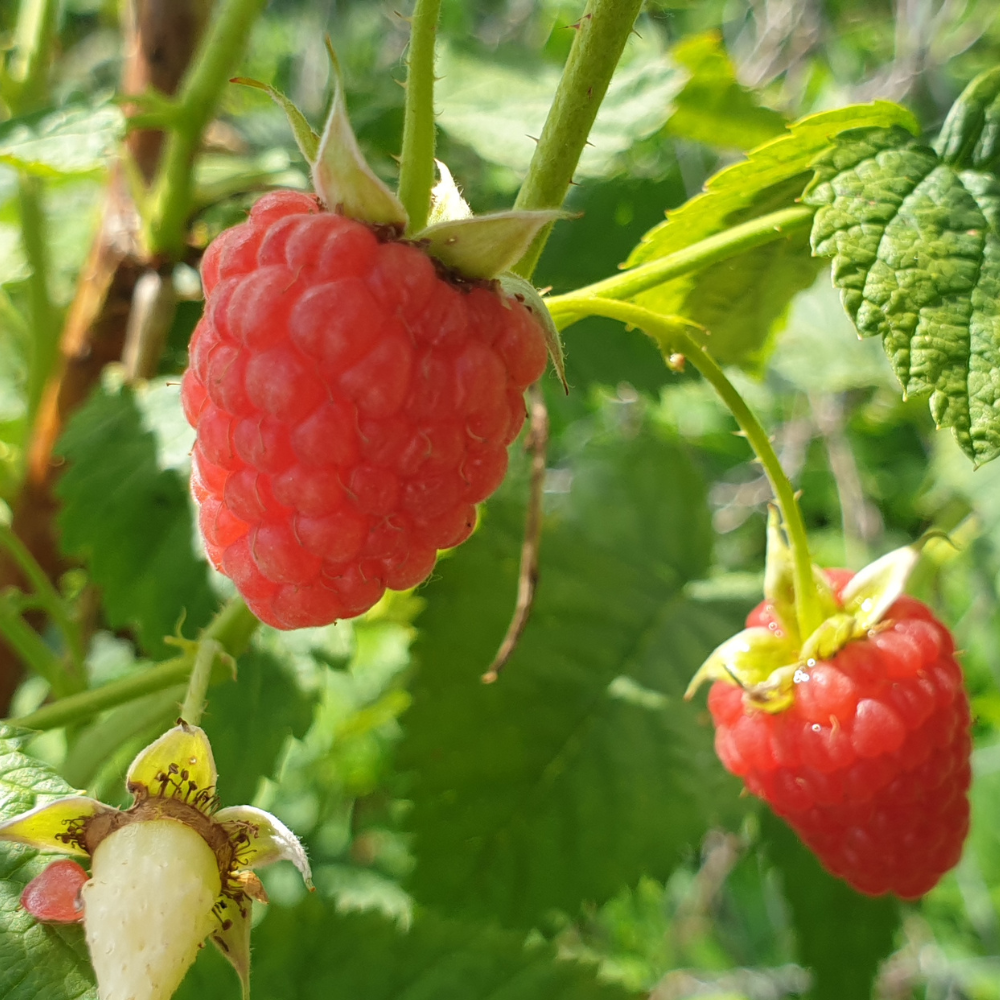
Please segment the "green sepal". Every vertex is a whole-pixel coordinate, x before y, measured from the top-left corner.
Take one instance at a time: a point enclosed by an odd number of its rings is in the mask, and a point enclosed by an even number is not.
[[[429,226],[413,236],[413,240],[420,243],[429,254],[468,279],[491,279],[510,269],[524,254],[539,231],[545,226],[568,214],[558,210],[526,211],[513,210],[479,216],[459,218]]]
[[[766,684],[780,667],[794,665],[798,658],[797,645],[787,637],[764,627],[750,627],[731,637],[717,647],[704,662],[692,679],[685,693],[685,698],[690,699],[705,681],[725,680],[746,689],[753,689]]]
[[[303,114],[291,100],[271,86],[250,78],[234,77],[230,82],[259,89],[268,94],[272,99],[285,113],[297,144],[305,160],[312,166],[317,157],[320,141],[320,137],[311,127]]]
[[[505,295],[517,299],[538,321],[543,331],[548,352],[565,391],[569,393],[565,369],[565,358],[560,332],[546,306],[543,298],[531,282],[510,272],[499,275],[498,281]]]
[[[807,639],[801,649],[800,658],[807,665],[811,665],[810,661],[828,660],[853,639],[861,637],[867,629],[859,626],[857,619],[849,613],[842,612],[827,617]]]
[[[312,167],[313,188],[326,207],[350,218],[376,226],[389,226],[404,232],[408,214],[401,202],[385,183],[376,176],[362,155],[348,116],[339,64],[327,38],[334,88],[333,100]]]
[[[764,588],[765,599],[772,605],[775,616],[786,634],[797,643],[799,638],[795,602],[794,577],[794,563],[791,549],[787,543],[780,522],[780,515],[777,507],[771,503],[768,510]]]

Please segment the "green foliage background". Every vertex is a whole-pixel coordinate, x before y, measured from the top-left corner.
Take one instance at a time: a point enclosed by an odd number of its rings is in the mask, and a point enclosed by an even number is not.
[[[924,401],[905,401],[878,344],[857,341],[822,261],[809,257],[804,235],[648,293],[647,305],[692,316],[712,328],[711,345],[769,428],[802,499],[820,562],[857,567],[933,525],[956,532],[961,551],[934,548],[913,588],[954,626],[977,716],[973,828],[963,862],[919,905],[866,900],[826,875],[784,827],[722,771],[702,701],[684,703],[682,690],[708,650],[736,629],[760,593],[767,486],[730,417],[696,376],[669,373],[647,339],[606,320],[587,320],[566,333],[568,397],[552,375],[543,382],[552,420],[541,580],[533,618],[505,675],[491,688],[480,683],[512,610],[528,479],[521,443],[512,447],[512,472],[470,542],[441,559],[431,581],[412,594],[391,596],[361,620],[285,635],[263,628],[238,666],[238,681],[214,688],[205,722],[220,764],[222,801],[270,808],[305,839],[317,874],[314,898],[281,866],[262,875],[272,899],[254,932],[254,995],[258,1000],[503,998],[736,997],[1000,997],[1000,660],[995,656],[1000,618],[1000,466],[973,472],[949,432],[936,434]],[[803,115],[881,96],[900,101],[933,129],[967,81],[1000,59],[1000,31],[984,0],[899,27],[888,4],[805,3],[781,30],[768,21],[771,5],[710,2],[647,5],[583,158],[567,207],[581,217],[557,226],[534,279],[560,293],[671,251],[662,215],[697,194],[708,177]],[[200,302],[181,303],[156,380],[129,388],[112,369],[62,437],[61,543],[81,566],[62,581],[67,595],[101,595],[86,665],[92,685],[140,672],[171,653],[163,637],[202,626],[230,591],[201,556],[186,488],[191,435],[180,413],[177,381]],[[110,99],[122,56],[114,2],[65,0],[50,108],[0,125],[0,497],[11,503],[23,478],[25,434],[38,399],[17,188],[18,171],[41,182],[55,308],[66,308],[100,212],[102,183],[124,122]],[[441,33],[438,149],[477,212],[509,205],[526,168],[581,9],[567,0],[444,2]],[[328,98],[323,32],[330,31],[343,62],[352,117],[369,160],[391,179],[401,126],[405,23],[391,5],[358,0],[333,6],[274,0],[255,28],[241,74],[274,83],[317,122]],[[0,815],[11,815],[70,784],[117,803],[130,757],[176,715],[179,692],[170,690],[101,716],[85,728],[34,737],[0,728]],[[209,149],[200,160],[194,241],[202,247],[270,185],[306,186],[307,172],[280,113],[261,93],[232,86],[222,108],[229,150]],[[42,862],[26,849],[0,845],[0,997],[94,998],[78,933],[35,926],[16,906],[17,893]],[[716,187],[717,226],[698,215],[695,238],[793,202],[811,164],[775,160],[769,183],[748,191],[743,173]],[[180,997],[237,996],[236,977],[206,948],[181,988]],[[48,693],[35,676],[22,684],[11,714],[29,713]],[[0,30],[11,29],[16,11],[0,8]]]

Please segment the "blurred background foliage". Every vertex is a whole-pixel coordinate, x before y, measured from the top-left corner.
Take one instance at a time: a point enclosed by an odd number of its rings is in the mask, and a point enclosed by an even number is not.
[[[738,624],[761,590],[767,484],[730,417],[695,375],[670,373],[642,335],[593,318],[566,333],[568,396],[550,374],[544,384],[552,421],[539,603],[520,647],[498,685],[479,684],[512,610],[528,473],[520,444],[512,452],[512,472],[469,543],[441,560],[432,580],[414,594],[392,595],[361,620],[284,635],[264,628],[239,664],[239,682],[214,688],[205,722],[219,762],[223,803],[251,801],[276,813],[306,840],[316,872],[317,899],[280,867],[263,873],[272,901],[254,934],[255,997],[622,997],[776,1000],[782,996],[1000,999],[1000,465],[973,470],[948,433],[935,433],[923,401],[904,401],[877,343],[858,342],[824,271],[803,259],[790,308],[755,316],[765,335],[732,376],[774,435],[785,467],[799,487],[819,562],[855,567],[935,526],[951,532],[958,548],[933,543],[913,587],[956,631],[976,715],[972,833],[961,865],[918,905],[866,900],[827,876],[781,824],[740,792],[715,759],[704,704],[679,697],[703,656]],[[1000,59],[1000,25],[994,0],[684,0],[647,4],[585,153],[567,207],[580,216],[555,228],[534,280],[561,292],[613,273],[644,234],[722,168],[802,115],[880,96],[906,104],[932,133],[965,83]],[[62,436],[61,546],[78,564],[60,583],[69,599],[94,600],[86,668],[92,684],[126,675],[167,654],[163,641],[185,609],[188,628],[204,624],[228,590],[199,555],[186,489],[191,436],[179,409],[177,379],[201,305],[193,272],[199,250],[270,185],[306,187],[308,175],[281,113],[259,91],[231,86],[200,161],[190,258],[174,272],[180,300],[155,380],[128,386],[113,368]],[[24,478],[24,444],[49,360],[29,336],[30,267],[23,237],[19,177],[38,185],[53,308],[69,304],[102,206],[102,184],[124,123],[112,101],[123,55],[115,0],[64,0],[48,106],[0,125],[0,497],[12,505]],[[525,170],[582,8],[575,0],[444,0],[439,55],[439,151],[477,212],[510,205]],[[406,23],[395,5],[374,0],[273,0],[257,24],[240,73],[278,86],[317,122],[328,98],[325,31],[341,53],[352,117],[369,160],[391,180],[401,131]],[[74,786],[115,801],[130,756],[177,713],[175,689],[108,713],[82,730],[47,732],[28,751]],[[181,990],[182,998],[236,995],[236,982],[212,949],[205,949]],[[11,715],[27,713],[47,696],[45,681],[32,676],[18,689]],[[11,901],[29,869],[0,869]],[[17,4],[0,5],[0,32],[12,30]],[[0,932],[0,959],[23,945]],[[69,996],[55,972],[45,995]],[[5,996],[38,996],[19,983]]]

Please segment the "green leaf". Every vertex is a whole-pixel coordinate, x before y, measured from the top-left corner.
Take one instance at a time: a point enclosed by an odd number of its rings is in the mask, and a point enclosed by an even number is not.
[[[312,700],[303,694],[291,676],[273,656],[257,650],[252,650],[239,659],[236,683],[226,683],[210,690],[208,710],[202,722],[211,743],[220,778],[220,790],[224,803],[234,805],[252,802],[261,777],[273,777],[278,758],[289,737],[302,738],[312,721]]]
[[[994,376],[1000,364],[1000,184],[997,174],[997,127],[1000,123],[1000,71],[991,71],[974,80],[952,108],[935,148],[924,145],[900,128],[868,129],[845,134],[822,160],[806,200],[817,207],[812,236],[815,253],[833,257],[833,277],[845,307],[862,336],[879,336],[906,395],[928,395],[931,412],[938,427],[952,427],[962,449],[978,465],[1000,455],[1000,389]]]
[[[647,233],[625,264],[631,267],[680,252],[695,243],[731,227],[794,205],[813,176],[813,164],[841,131],[865,126],[898,124],[917,129],[910,112],[886,101],[812,115],[789,126],[788,133],[751,151],[746,159],[717,173],[705,184],[705,191],[668,215],[668,219]],[[777,322],[782,318],[793,295],[811,285],[821,265],[808,256],[808,236],[804,229],[708,267],[697,273],[662,285],[637,296],[634,301],[663,315],[684,315],[711,331],[705,342],[716,359],[724,363],[757,363]]]
[[[598,980],[595,967],[558,959],[549,945],[525,946],[523,935],[472,923],[445,920],[431,913],[419,913],[408,932],[375,914],[337,914],[330,904],[311,896],[295,908],[271,907],[261,925],[253,931],[253,996],[286,1000],[542,1000],[622,1000],[635,994]],[[178,992],[176,1000],[192,1000],[235,993],[235,984],[221,957],[202,954]]]
[[[76,105],[9,120],[0,125],[0,162],[32,174],[45,177],[98,173],[106,169],[124,133],[124,118],[120,109],[110,103],[92,105]]]
[[[690,73],[689,78],[675,100],[675,108],[666,128],[671,134],[717,147],[745,150],[750,149],[784,133],[786,122],[780,113],[762,106],[753,93],[738,83],[733,66],[723,46],[721,37],[716,30],[686,37],[671,50],[671,59]]]
[[[53,858],[21,845],[0,842],[0,996],[7,1000],[96,1000],[96,991],[81,927],[42,925],[20,908],[19,897],[27,883],[44,869]],[[23,753],[23,747],[33,734],[0,723],[0,818],[7,819],[73,791],[46,765]]]
[[[412,826],[417,867],[410,887],[418,900],[457,913],[495,918],[508,925],[529,927],[553,907],[575,913],[583,900],[603,900],[644,874],[664,878],[683,852],[697,846],[709,823],[730,820],[742,810],[737,789],[714,759],[710,731],[698,722],[696,709],[680,700],[688,679],[714,644],[739,627],[732,609],[700,605],[683,597],[682,585],[708,568],[709,528],[703,484],[680,448],[647,430],[637,437],[605,433],[568,470],[573,488],[549,516],[542,544],[541,577],[532,618],[513,657],[496,685],[483,686],[479,677],[491,660],[511,615],[523,518],[519,505],[495,500],[479,533],[438,568],[439,579],[422,592],[428,600],[412,655],[420,668],[400,750],[401,766],[412,772]]]
[[[141,647],[156,658],[168,654],[162,637],[173,635],[183,614],[188,634],[206,624],[218,603],[209,586],[207,564],[193,549],[194,530],[185,481],[174,468],[162,468],[163,455],[133,389],[104,383],[72,418],[57,448],[69,464],[56,489],[63,504],[59,519],[63,551],[82,559],[102,593],[105,612],[112,628],[135,628]],[[173,411],[180,412],[175,385]]]
[[[437,58],[438,81],[436,87],[437,122],[449,135],[472,148],[484,160],[505,166],[522,175],[527,169],[543,126],[561,74],[555,66],[506,65],[446,46]],[[620,166],[621,158],[639,139],[652,135],[662,127],[669,114],[671,102],[682,84],[683,75],[666,60],[655,44],[645,42],[631,60],[619,67],[612,79],[576,171],[576,177],[602,177],[614,172]]]
[[[810,997],[814,1000],[841,1000],[871,996],[873,981],[879,965],[892,951],[895,932],[900,922],[899,904],[893,897],[869,898],[858,893],[845,883],[824,871],[814,856],[785,824],[766,809],[761,810],[761,824],[767,852],[771,861],[781,873],[785,895],[791,908],[800,962],[811,968],[814,979]]]

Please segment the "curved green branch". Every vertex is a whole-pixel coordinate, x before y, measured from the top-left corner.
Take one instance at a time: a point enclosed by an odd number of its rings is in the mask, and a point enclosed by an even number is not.
[[[688,332],[695,325],[681,318],[662,316],[637,305],[593,296],[574,300],[574,318],[590,315],[604,316],[641,329],[654,339],[666,359],[675,354],[682,354],[714,388],[737,421],[769,479],[782,515],[793,553],[797,619],[801,635],[810,636],[824,619],[815,584],[805,525],[793,486],[783,469],[769,437],[755,415],[709,353],[692,339]]]

